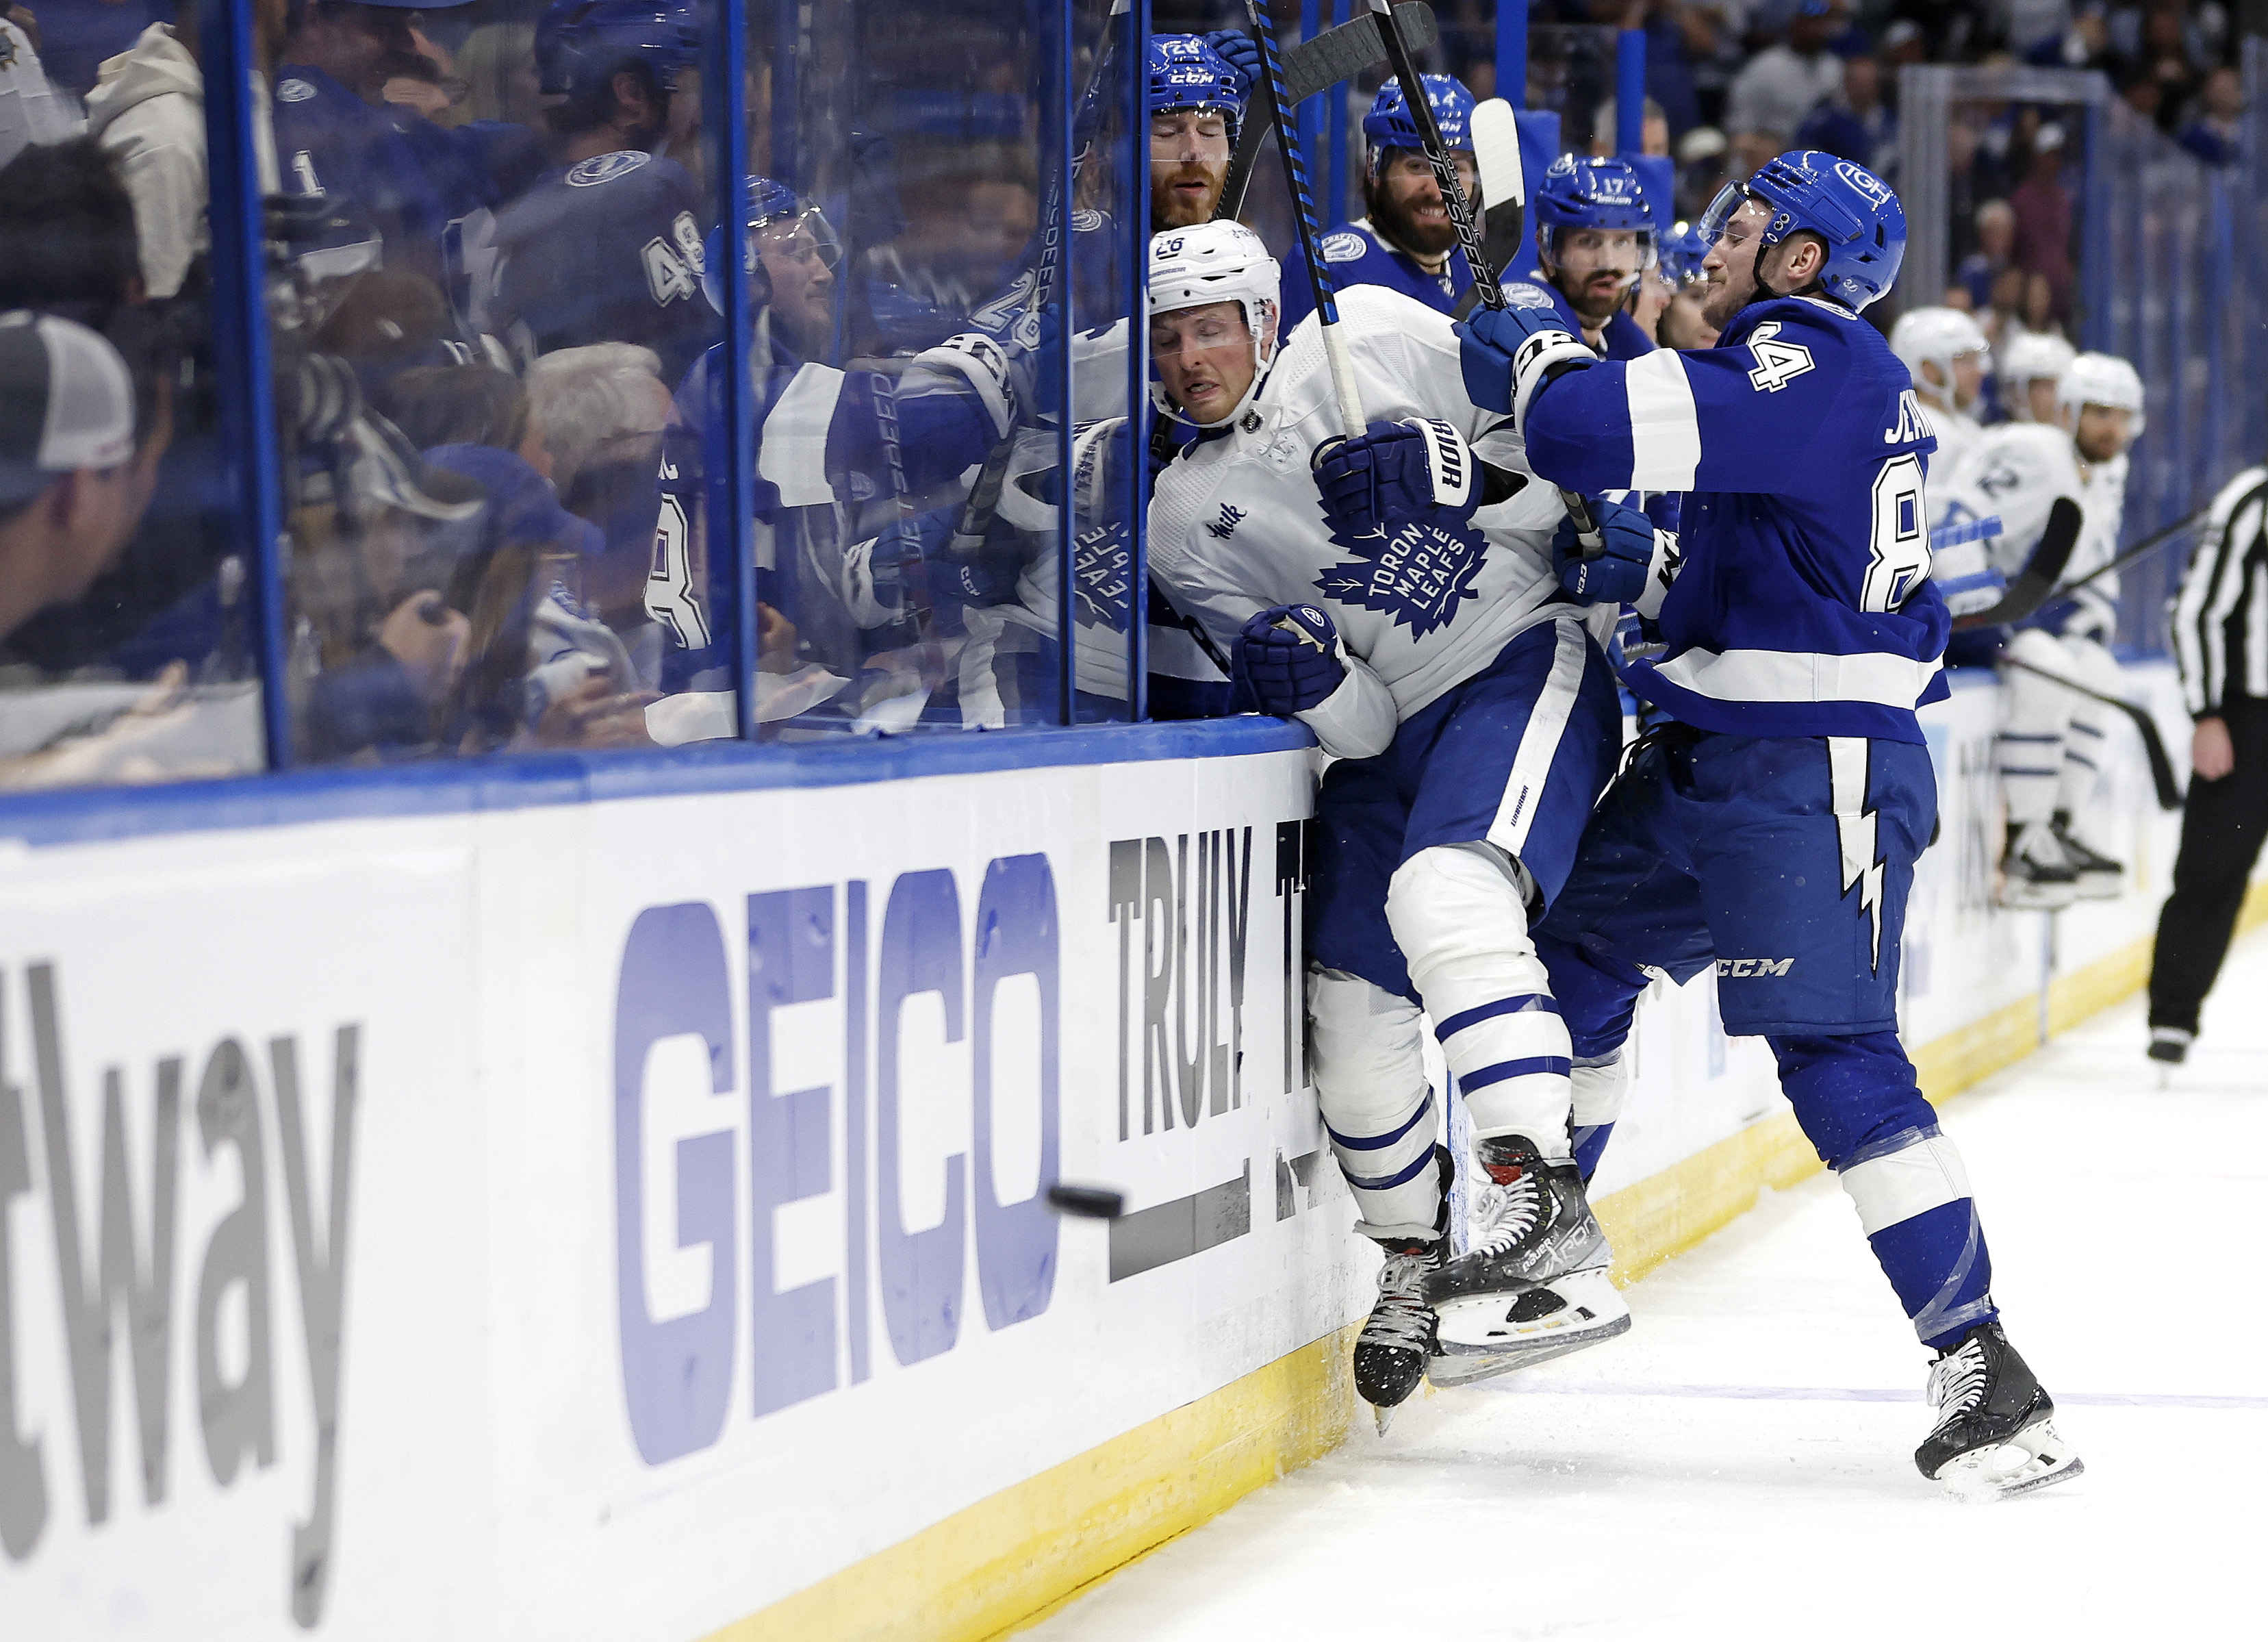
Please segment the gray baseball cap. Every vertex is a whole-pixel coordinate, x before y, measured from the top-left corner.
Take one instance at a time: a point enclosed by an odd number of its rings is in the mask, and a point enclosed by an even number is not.
[[[129,370],[113,345],[99,333],[69,320],[21,310],[0,314],[0,506],[25,502],[40,494],[63,473],[83,469],[108,470],[131,458],[135,445],[135,398]]]

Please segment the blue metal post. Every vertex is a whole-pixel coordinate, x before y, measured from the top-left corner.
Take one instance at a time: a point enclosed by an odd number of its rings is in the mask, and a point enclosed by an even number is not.
[[[1496,63],[1498,96],[1506,100],[1516,110],[1524,109],[1528,68],[1528,0],[1498,0],[1497,10]]]
[[[281,513],[281,473],[266,298],[265,235],[254,133],[257,116],[250,85],[255,58],[249,0],[228,0],[205,7],[202,27],[210,173],[210,223],[212,243],[212,344],[230,490],[251,560],[250,588],[269,768],[282,770],[295,762],[286,680],[284,556],[288,550]]]
[[[1071,298],[1071,230],[1076,179],[1073,173],[1074,0],[1039,0],[1045,12],[1053,18],[1053,34],[1047,35],[1049,71],[1043,75],[1042,172],[1051,163],[1062,184],[1052,191],[1056,206],[1053,220],[1040,225],[1042,233],[1057,235],[1059,274],[1049,294],[1055,342],[1049,364],[1056,411],[1058,585],[1057,600],[1059,724],[1076,723],[1074,692],[1077,645],[1076,485],[1072,467]]]
[[[703,72],[711,107],[717,108],[717,209],[725,227],[718,283],[724,298],[724,365],[718,388],[726,458],[724,472],[708,483],[711,505],[706,526],[709,552],[730,551],[735,571],[733,618],[737,736],[746,741],[755,737],[755,670],[758,658],[755,525],[755,424],[750,356],[754,342],[745,244],[745,180],[750,171],[747,125],[747,21],[743,0],[713,0],[705,20],[709,34]],[[775,0],[792,16],[792,0]]]
[[[1148,719],[1147,678],[1149,660],[1147,607],[1146,457],[1152,429],[1146,323],[1147,205],[1149,192],[1149,147],[1141,136],[1149,125],[1147,77],[1138,47],[1151,37],[1151,0],[1137,0],[1129,47],[1120,54],[1128,85],[1129,129],[1136,136],[1128,145],[1130,181],[1125,198],[1123,255],[1127,268],[1123,308],[1128,316],[1127,378],[1129,447],[1121,478],[1129,526],[1129,602],[1128,677],[1130,720],[1140,723]]]
[[[1643,153],[1643,122],[1646,92],[1646,36],[1642,29],[1624,28],[1618,32],[1616,41],[1616,152],[1624,158],[1638,157]]]
[[[2081,334],[2085,347],[2095,351],[2114,351],[2111,304],[2114,286],[2110,161],[2107,111],[2100,102],[2088,104],[2084,119],[2085,153],[2081,197],[2084,217],[2081,238]]]

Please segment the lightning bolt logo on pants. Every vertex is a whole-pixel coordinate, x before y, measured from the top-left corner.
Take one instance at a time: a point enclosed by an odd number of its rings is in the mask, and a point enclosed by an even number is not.
[[[1830,767],[1830,799],[1838,833],[1843,893],[1847,895],[1855,886],[1860,889],[1859,900],[1871,922],[1870,969],[1879,974],[1885,865],[1877,848],[1877,814],[1867,806],[1870,753],[1870,740],[1857,737],[1826,737]]]

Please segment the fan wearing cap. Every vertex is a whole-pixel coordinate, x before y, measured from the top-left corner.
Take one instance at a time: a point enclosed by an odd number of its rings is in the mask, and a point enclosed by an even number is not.
[[[1927,1383],[1938,1421],[1914,1457],[1921,1473],[1957,1491],[2011,1493],[2076,1476],[2080,1465],[2050,1424],[2054,1406],[2000,1329],[1984,1235],[1957,1151],[1940,1131],[1897,1035],[1898,973],[1904,907],[1936,817],[1935,777],[1916,708],[1948,694],[1940,665],[1950,619],[1931,571],[1925,476],[1935,441],[1900,362],[1861,313],[1895,283],[1906,244],[1904,209],[1889,186],[1856,163],[1804,150],[1782,154],[1720,194],[1704,218],[1708,322],[1721,328],[1717,348],[1604,362],[1545,310],[1477,312],[1464,328],[1464,378],[1477,403],[1513,414],[1535,471],[1571,488],[1682,490],[1682,567],[1659,607],[1663,654],[1625,665],[1624,681],[1672,720],[1642,741],[1598,811],[1569,881],[1537,935],[1579,1062],[1617,1057],[1649,976],[1717,973],[1717,1003],[1728,1034],[1765,1037],[1797,1119],[1856,1206],[1876,1258],[1932,1362]]]
[[[563,141],[559,164],[497,214],[493,232],[497,260],[486,310],[491,327],[523,359],[561,348],[626,341],[653,349],[674,381],[716,336],[716,319],[701,295],[704,262],[700,189],[686,168],[663,152],[698,107],[693,78],[700,43],[695,12],[687,0],[553,0],[538,22],[534,53],[546,121]]]
[[[1400,81],[1389,78],[1381,88],[1362,122],[1366,148],[1361,182],[1366,216],[1322,237],[1319,247],[1337,287],[1379,284],[1447,314],[1470,283],[1470,274],[1455,248],[1455,233]],[[1461,82],[1447,75],[1421,75],[1425,92],[1476,217],[1484,208],[1469,129],[1476,99]],[[1294,268],[1284,288],[1286,334],[1313,311],[1314,297],[1303,265]]]
[[[1944,493],[1932,486],[1940,526],[1998,519],[1998,533],[1960,552],[1985,560],[2002,578],[2014,578],[2032,557],[2056,500],[2068,497],[2081,508],[2082,525],[2064,575],[2076,580],[2115,558],[2122,532],[2129,445],[2145,422],[2140,378],[2124,359],[2091,351],[2072,357],[2055,379],[2054,421],[2007,423],[1984,432],[1968,468]],[[2081,837],[2112,710],[2029,672],[2008,672],[2007,718],[1996,746],[2009,824],[1999,891],[2003,905],[2053,908],[2076,898],[2114,898],[2124,890],[2123,867]],[[2116,574],[2099,578],[2069,599],[2039,611],[2006,640],[2009,656],[2117,695],[2122,690],[2120,668],[2107,646],[2118,623],[2118,585]]]
[[[1915,308],[1901,314],[1889,333],[1889,348],[1907,370],[1917,399],[1924,409],[1939,444],[1931,466],[1933,490],[1941,495],[1959,481],[1984,432],[1977,416],[1984,382],[1993,364],[1987,337],[1970,314],[1947,306]]]
[[[1150,344],[1159,409],[1199,435],[1157,475],[1149,517],[1151,567],[1176,605],[1201,623],[1259,711],[1300,719],[1335,757],[1316,806],[1322,842],[1309,904],[1309,1007],[1322,1113],[1367,1234],[1386,1248],[1381,1297],[1354,1353],[1357,1387],[1375,1409],[1390,1411],[1427,1373],[1466,1378],[1513,1366],[1540,1345],[1589,1344],[1629,1326],[1582,1190],[1612,1111],[1576,1106],[1565,1036],[1528,932],[1557,894],[1620,740],[1619,711],[1601,641],[1645,581],[1657,538],[1636,510],[1597,504],[1613,550],[1579,567],[1559,494],[1533,482],[1501,417],[1477,410],[1462,386],[1452,320],[1432,305],[1376,283],[1349,286],[1337,306],[1368,430],[1344,443],[1318,318],[1279,340],[1278,265],[1248,228],[1218,222],[1153,238],[1149,277]],[[1454,1166],[1471,1174],[1493,1253],[1479,1270],[1448,1261],[1435,1115],[1418,1053],[1420,1007],[1431,1013],[1463,1090],[1480,1148]],[[1602,601],[1594,582],[1571,600],[1578,578],[1627,574],[1631,587]],[[1503,1326],[1512,1291],[1536,1291],[1520,1304],[1534,1328]]]
[[[155,451],[136,457],[136,399],[126,364],[103,336],[70,320],[18,311],[0,316],[0,639],[11,633],[36,611],[78,597],[122,550],[147,506],[154,470]]]
[[[1639,281],[1658,261],[1660,230],[1636,171],[1625,159],[1561,156],[1547,169],[1532,201],[1539,263],[1546,283],[1517,282],[1504,288],[1507,304],[1556,310],[1562,322],[1607,359],[1631,359],[1651,351],[1656,344],[1628,311]]]

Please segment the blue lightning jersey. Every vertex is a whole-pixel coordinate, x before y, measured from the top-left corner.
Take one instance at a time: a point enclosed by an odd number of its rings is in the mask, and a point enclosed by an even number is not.
[[[1629,665],[1630,688],[1695,727],[1751,736],[1865,736],[1920,743],[1914,708],[1947,694],[1940,666],[1950,621],[1930,573],[1925,477],[1935,439],[1913,401],[1906,372],[1879,334],[1856,314],[1823,300],[1801,297],[1758,301],[1736,316],[1717,348],[1690,352],[1660,350],[1631,363],[1608,363],[1563,376],[1538,394],[1524,418],[1528,458],[1539,475],[1584,493],[1633,489],[1683,490],[1682,571],[1660,607],[1665,656]]]
[[[1580,338],[1582,335],[1581,321],[1563,292],[1547,282],[1509,282],[1501,288],[1506,307],[1553,307],[1568,329]],[[1643,357],[1657,348],[1629,313],[1617,310],[1603,327],[1599,351],[1605,359],[1625,361]]]
[[[1388,245],[1366,218],[1320,236],[1318,248],[1337,288],[1367,284],[1383,286],[1448,314],[1472,281],[1462,257],[1453,250],[1443,274],[1427,273],[1410,255]],[[1314,291],[1303,262],[1295,256],[1285,261],[1281,292],[1284,313],[1278,333],[1285,336],[1314,309]]]

